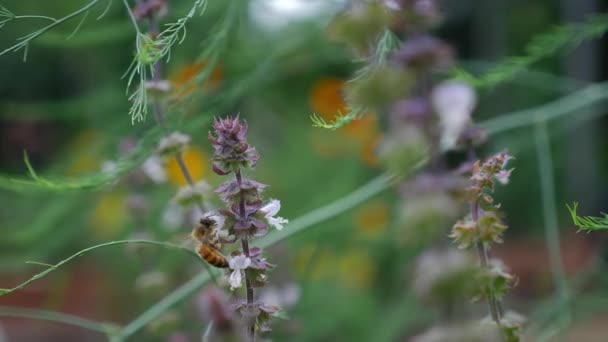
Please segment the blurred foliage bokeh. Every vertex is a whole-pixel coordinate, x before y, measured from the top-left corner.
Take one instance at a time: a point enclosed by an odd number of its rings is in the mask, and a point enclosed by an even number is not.
[[[28,261],[53,264],[87,247],[114,240],[139,238],[183,244],[192,226],[193,214],[176,207],[171,199],[185,180],[173,160],[154,165],[150,158],[162,133],[149,112],[144,122],[131,122],[125,72],[133,60],[135,32],[121,1],[114,1],[102,19],[96,20],[108,3],[102,0],[79,25],[79,16],[58,26],[29,43],[25,63],[21,51],[0,56],[0,232],[0,287],[12,287],[46,267]],[[373,112],[334,131],[312,126],[312,113],[328,121],[347,110],[343,97],[345,83],[361,66],[349,49],[332,39],[326,24],[346,5],[346,1],[219,1],[209,0],[204,14],[188,21],[185,41],[174,46],[163,71],[172,86],[166,118],[169,129],[189,134],[193,141],[183,156],[195,180],[203,180],[215,187],[222,181],[211,170],[211,148],[206,137],[214,116],[238,114],[249,122],[250,140],[262,155],[256,169],[257,180],[270,185],[264,196],[281,199],[284,217],[294,220],[349,195],[385,172],[374,155],[386,122]],[[439,308],[418,299],[412,289],[415,260],[427,246],[425,227],[417,234],[401,230],[395,187],[386,185],[344,211],[306,229],[268,249],[279,267],[273,272],[271,284],[278,290],[296,286],[298,300],[286,310],[290,320],[277,322],[271,336],[273,340],[322,341],[384,341],[407,340],[444,314]],[[513,306],[529,315],[537,334],[546,333],[559,309],[554,302],[544,237],[539,168],[533,125],[507,130],[496,128],[494,119],[531,108],[552,111],[541,106],[607,78],[606,43],[604,38],[580,45],[587,55],[574,48],[557,51],[497,85],[481,88],[474,121],[488,124],[490,136],[482,151],[490,153],[506,149],[517,158],[510,186],[497,191],[511,229],[498,253],[521,279],[511,296]],[[124,325],[205,269],[181,252],[147,245],[115,245],[88,253],[19,291],[0,298],[0,304],[66,312],[94,320]],[[606,235],[576,236],[564,204],[578,201],[589,213],[599,212],[607,197],[606,122],[601,101],[596,101],[578,112],[547,123],[552,151],[563,258],[568,277],[578,288],[572,332],[591,314],[606,318],[606,279],[601,256]],[[448,1],[443,2],[446,20],[436,33],[455,48],[462,69],[478,75],[500,63],[505,56],[523,54],[530,38],[572,20],[562,8],[565,1],[498,1],[493,6],[481,1]],[[198,341],[208,323],[203,319],[197,292],[136,334],[135,341],[178,340],[177,331]],[[32,321],[0,318],[8,341],[103,341],[104,335]],[[62,17],[87,3],[81,0],[47,1],[2,1],[12,13]],[[45,24],[43,19],[13,19],[0,29],[0,50]],[[193,1],[171,1],[166,22],[173,22],[189,12]],[[591,78],[576,73],[575,63],[592,63]],[[592,147],[578,154],[572,146]],[[584,135],[590,144],[573,144]],[[482,304],[473,304],[474,312],[484,312]],[[40,334],[26,326],[41,326]],[[456,152],[447,159],[461,160]],[[447,245],[448,224],[443,233]],[[608,93],[606,85],[596,91]]]

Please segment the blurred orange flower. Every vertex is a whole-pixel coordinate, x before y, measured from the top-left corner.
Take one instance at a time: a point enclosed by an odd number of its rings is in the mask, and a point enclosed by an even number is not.
[[[190,173],[194,182],[198,181],[203,177],[208,166],[208,162],[209,158],[205,152],[195,147],[190,146],[182,153],[182,157]],[[170,158],[167,162],[165,167],[166,167],[167,178],[170,183],[176,186],[182,186],[187,184],[187,183],[175,158]]]
[[[377,117],[376,113],[367,113],[362,117],[356,120],[352,121],[343,128],[344,132],[349,136],[361,143],[365,143],[376,139],[379,133],[378,128]]]
[[[203,70],[208,64],[207,60],[185,65],[174,74],[170,79],[173,89],[173,97],[182,98],[191,95],[193,91],[198,87],[194,80]],[[223,71],[218,62],[211,71],[205,83],[199,88],[202,90],[210,89],[218,85],[223,77]]]
[[[378,133],[373,137],[364,142],[360,153],[360,157],[362,161],[366,164],[371,167],[377,167],[379,164],[377,153],[377,149],[381,141],[382,141],[383,135]]]
[[[360,118],[351,122],[334,134],[342,134],[349,138],[348,140],[338,139],[333,139],[322,134],[318,134],[313,131],[311,139],[313,147],[321,155],[327,157],[331,157],[350,152],[358,152],[362,161],[368,165],[373,167],[377,166],[377,161],[375,155],[375,150],[380,136],[376,113],[368,113]],[[333,122],[337,116],[347,114],[348,108],[342,96],[345,81],[337,78],[324,78],[317,81],[313,86],[310,94],[309,103],[314,113],[318,115],[326,121]]]
[[[327,121],[333,121],[334,117],[340,114],[344,115],[347,111],[347,106],[342,96],[343,87],[345,82],[344,80],[335,78],[325,78],[317,81],[312,87],[309,100],[311,108],[315,114],[317,114]]]

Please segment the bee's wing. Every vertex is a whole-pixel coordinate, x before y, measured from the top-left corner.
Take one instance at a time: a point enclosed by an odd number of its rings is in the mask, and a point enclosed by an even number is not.
[[[198,243],[198,242],[191,237],[190,234],[180,234],[175,236],[172,240],[173,243],[181,246],[194,248]]]

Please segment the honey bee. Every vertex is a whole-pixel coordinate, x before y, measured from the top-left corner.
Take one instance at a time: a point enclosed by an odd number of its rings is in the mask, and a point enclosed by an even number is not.
[[[202,218],[192,231],[191,235],[192,239],[198,242],[196,249],[197,254],[204,260],[211,265],[220,268],[228,268],[229,264],[227,259],[219,250],[221,247],[220,239],[218,235],[217,221],[208,215],[207,217]]]

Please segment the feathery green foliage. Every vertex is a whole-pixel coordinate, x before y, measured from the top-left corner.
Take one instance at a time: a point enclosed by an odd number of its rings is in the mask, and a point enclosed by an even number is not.
[[[397,36],[390,30],[386,28],[376,45],[376,49],[372,57],[372,64],[367,64],[355,73],[355,77],[347,82],[351,82],[364,78],[372,71],[374,66],[385,64],[390,53],[394,51],[398,48],[400,42]],[[314,127],[318,127],[331,130],[335,130],[345,126],[351,122],[351,121],[359,119],[367,113],[372,111],[368,108],[363,108],[356,106],[349,106],[347,113],[337,113],[336,117],[330,122],[328,122],[321,117],[315,114],[311,115],[311,119]]]
[[[152,153],[161,134],[160,128],[153,128],[142,139],[135,150],[127,156],[120,159],[116,162],[114,170],[107,172],[101,171],[82,177],[73,179],[50,180],[38,175],[29,162],[26,152],[24,155],[24,161],[27,167],[29,175],[31,179],[19,179],[4,175],[0,175],[0,188],[17,192],[46,191],[57,192],[91,190],[95,190],[113,183],[121,177],[137,167]]]
[[[32,19],[36,18],[51,21],[51,23],[37,30],[17,39],[19,42],[1,51],[0,52],[0,56],[10,52],[17,52],[23,49],[24,53],[23,60],[26,61],[28,48],[31,42],[50,30],[63,23],[81,15],[83,15],[83,17],[74,30],[67,38],[68,39],[74,35],[82,25],[88,14],[90,9],[97,5],[101,0],[92,0],[81,8],[59,19],[45,16],[33,15],[16,15],[5,7],[0,5],[0,28],[10,21],[18,19]],[[100,19],[107,11],[111,2],[110,0],[108,5],[97,19]]]
[[[587,231],[598,230],[604,230],[608,229],[608,214],[604,213],[601,213],[602,217],[592,216],[581,216],[577,215],[578,203],[574,202],[572,206],[568,205],[567,206],[568,209],[574,224],[581,230]]]
[[[195,15],[198,10],[201,16],[207,5],[207,0],[196,0],[187,14],[175,22],[166,25],[165,29],[161,31],[157,37],[153,38],[147,34],[141,32],[137,23],[128,5],[127,0],[123,0],[137,34],[136,37],[136,52],[132,62],[125,74],[127,77],[127,91],[128,93],[134,79],[138,78],[139,83],[136,89],[128,98],[132,101],[132,105],[129,111],[132,123],[144,121],[147,113],[148,101],[146,83],[150,76],[154,74],[154,65],[163,59],[170,60],[172,47],[176,44],[180,44],[184,41],[187,32],[186,25],[189,20]]]
[[[456,68],[453,73],[455,78],[462,80],[476,87],[481,88],[493,87],[516,76],[520,72],[524,70],[528,67],[544,58],[554,55],[564,48],[575,47],[583,41],[600,37],[608,31],[608,15],[604,14],[597,14],[592,16],[584,23],[562,25],[547,33],[541,34],[532,39],[525,49],[525,54],[521,56],[510,57],[500,64],[482,75],[476,76],[460,68]]]

